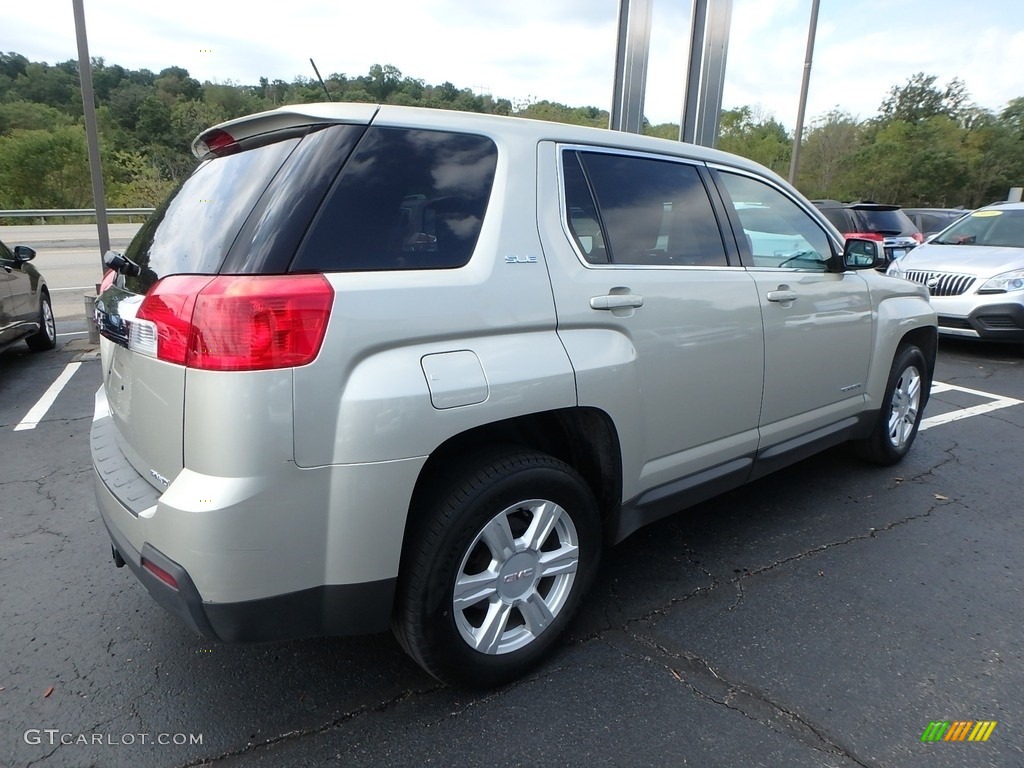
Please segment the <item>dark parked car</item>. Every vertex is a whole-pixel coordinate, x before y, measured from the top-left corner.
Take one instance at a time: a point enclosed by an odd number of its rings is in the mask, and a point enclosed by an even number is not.
[[[0,350],[24,339],[32,351],[41,351],[54,348],[56,344],[56,331],[49,293],[44,279],[36,267],[29,263],[36,255],[34,250],[24,245],[17,246],[12,250],[0,241]]]
[[[910,218],[926,238],[941,231],[969,212],[969,209],[959,208],[904,208],[903,212]]]
[[[920,230],[899,206],[880,204],[869,201],[846,203],[828,199],[811,201],[833,225],[846,237],[863,237],[883,241],[887,263],[897,259],[922,242],[924,238]]]

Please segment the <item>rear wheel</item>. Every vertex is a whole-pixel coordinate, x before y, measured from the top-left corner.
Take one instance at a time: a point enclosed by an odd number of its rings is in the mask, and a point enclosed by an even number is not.
[[[564,631],[597,569],[601,545],[601,532],[595,499],[584,481],[570,466],[548,455],[515,451],[478,463],[436,495],[433,504],[421,510],[408,535],[393,626],[397,638],[410,655],[431,674],[446,683],[472,687],[493,687],[519,676],[540,661]]]
[[[55,321],[49,296],[44,290],[41,297],[40,318],[40,329],[31,336],[27,337],[26,342],[32,351],[43,351],[53,349],[56,345],[56,334]]]
[[[916,436],[921,420],[926,391],[925,387],[930,386],[927,376],[928,368],[923,354],[917,346],[907,344],[898,349],[891,369],[883,402],[874,430],[868,438],[854,444],[857,454],[867,461],[884,466],[898,463],[908,452]]]

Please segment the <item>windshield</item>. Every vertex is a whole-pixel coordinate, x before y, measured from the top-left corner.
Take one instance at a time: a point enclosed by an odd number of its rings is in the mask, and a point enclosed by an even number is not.
[[[944,231],[931,242],[946,245],[972,245],[996,247],[1015,247],[1024,248],[1024,209],[1010,210],[986,209],[973,212],[966,216]]]

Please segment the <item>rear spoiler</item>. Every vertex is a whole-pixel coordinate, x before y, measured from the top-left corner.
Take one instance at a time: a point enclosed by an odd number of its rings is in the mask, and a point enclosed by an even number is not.
[[[337,103],[315,103],[292,105],[235,119],[218,124],[200,133],[193,141],[191,147],[193,153],[197,158],[201,158],[230,142],[234,142],[260,135],[297,128],[312,124],[336,123],[369,125],[381,107],[375,104]]]

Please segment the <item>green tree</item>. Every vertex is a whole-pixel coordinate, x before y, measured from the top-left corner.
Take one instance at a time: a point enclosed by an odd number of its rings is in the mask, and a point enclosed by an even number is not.
[[[0,104],[0,134],[7,134],[15,130],[51,130],[57,127],[73,124],[73,118],[60,110],[44,104],[19,100]]]
[[[91,207],[92,197],[84,130],[79,126],[65,126],[50,130],[17,130],[6,136],[0,136],[0,208],[74,208]]]
[[[401,83],[402,73],[395,66],[374,64],[370,67],[365,87],[373,99],[381,103],[387,102],[389,96],[398,89]]]
[[[887,98],[883,101],[879,109],[879,117],[883,122],[893,120],[914,123],[936,116],[945,116],[957,121],[963,119],[972,107],[970,103],[965,84],[957,78],[952,79],[943,90],[935,85],[937,77],[919,72],[909,78],[905,85],[892,87]]]
[[[854,157],[864,142],[862,126],[849,113],[835,109],[812,123],[801,144],[799,175],[797,181],[797,187],[810,198],[833,198],[849,200],[859,197],[855,183],[851,183],[849,173]]]
[[[749,158],[781,174],[786,173],[788,169],[792,147],[791,140],[784,126],[771,116],[763,113],[755,113],[748,105],[737,109],[725,110],[721,113],[719,135],[717,145],[719,149]]]

